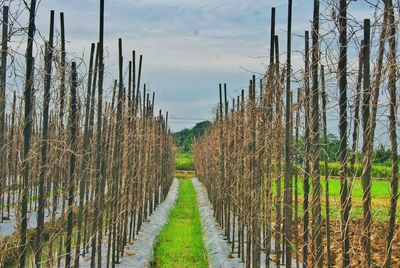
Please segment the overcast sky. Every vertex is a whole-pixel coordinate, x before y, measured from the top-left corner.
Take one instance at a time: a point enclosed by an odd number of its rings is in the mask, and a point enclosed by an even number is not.
[[[133,49],[144,56],[142,82],[147,83],[151,91],[156,91],[156,107],[170,112],[171,118],[171,126],[174,131],[193,126],[197,121],[213,119],[213,109],[218,99],[218,84],[227,82],[230,98],[235,97],[241,89],[247,87],[248,81],[253,73],[258,75],[264,72],[269,51],[269,32],[270,10],[274,5],[277,9],[277,33],[280,39],[280,50],[284,62],[286,47],[286,31],[287,1],[281,0],[123,0],[106,0],[105,7],[106,87],[110,89],[113,79],[117,78],[117,50],[118,38],[122,38],[126,63]],[[98,41],[98,0],[41,0],[38,7],[37,20],[38,35],[47,36],[50,9],[57,11],[56,24],[59,20],[58,13],[64,11],[65,17],[68,58],[84,56],[87,62],[91,42]],[[293,50],[303,50],[303,36],[305,30],[309,29],[312,16],[312,0],[293,0]],[[361,21],[364,17],[372,15],[370,7],[362,0],[351,4],[350,9],[353,15]],[[294,53],[292,57],[295,71],[303,65],[302,54]],[[337,125],[332,124],[332,132],[336,132]],[[330,9],[322,3],[321,10]]]

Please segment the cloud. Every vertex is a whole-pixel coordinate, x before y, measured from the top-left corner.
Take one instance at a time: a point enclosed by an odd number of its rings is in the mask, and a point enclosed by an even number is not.
[[[133,49],[144,55],[143,68],[143,81],[149,84],[150,88],[157,91],[157,107],[183,117],[213,118],[213,108],[216,101],[218,82],[228,82],[230,99],[238,94],[241,88],[245,88],[252,73],[245,71],[250,70],[257,73],[263,73],[269,52],[269,27],[271,6],[275,6],[277,10],[277,32],[280,40],[281,62],[285,62],[287,1],[277,0],[167,0],[105,0],[105,11],[106,83],[108,88],[117,74],[117,38],[123,38],[125,67]],[[41,0],[37,15],[37,29],[44,39],[47,35],[50,9],[57,11],[56,24],[59,29],[58,13],[63,11],[65,15],[68,57],[83,55],[87,62],[90,44],[98,39],[98,19],[99,0]],[[293,12],[293,34],[303,35],[305,30],[309,30],[312,16],[312,0],[294,1]],[[356,12],[357,18],[369,14],[370,10],[364,6],[360,8],[358,3],[353,5]],[[293,53],[293,66],[296,72],[303,64],[301,54]],[[301,37],[293,36],[293,49],[302,50],[304,41]],[[179,124],[172,126],[176,129],[191,125]]]

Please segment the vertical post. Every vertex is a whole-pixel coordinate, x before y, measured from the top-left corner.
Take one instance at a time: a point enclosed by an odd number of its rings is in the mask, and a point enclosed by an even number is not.
[[[397,105],[396,82],[396,58],[397,54],[396,49],[396,27],[392,0],[386,0],[385,4],[386,4],[388,10],[389,34],[389,76],[388,87],[390,98],[389,132],[391,147],[392,169],[391,192],[392,191],[389,218],[389,227],[386,244],[386,253],[384,267],[387,268],[391,267],[391,262],[392,246],[396,223],[396,210],[398,199],[398,155],[397,132],[396,128],[397,118]]]
[[[294,203],[295,207],[294,208],[295,212],[294,218],[295,222],[294,223],[295,243],[296,253],[295,251],[296,257],[296,268],[299,268],[300,264],[299,251],[299,201],[298,196],[299,198],[299,189],[298,185],[299,177],[299,168],[298,166],[300,162],[300,154],[301,154],[299,146],[299,135],[300,119],[300,115],[302,104],[301,89],[298,87],[297,94],[296,112],[295,119],[295,139],[294,146],[295,150],[294,163],[295,178],[294,193]]]
[[[114,167],[113,175],[115,176],[112,183],[113,208],[118,210],[118,190],[119,192],[118,186],[121,179],[119,176],[119,171],[121,158],[120,151],[120,147],[121,139],[120,141],[122,126],[122,105],[123,83],[123,67],[122,44],[122,39],[119,39],[119,81],[117,105],[117,114],[115,130],[114,152],[114,156],[113,163],[114,161],[113,169]],[[113,217],[112,224],[112,266],[119,262],[119,252],[117,244],[120,241],[117,237],[117,224],[119,219],[115,212]]]
[[[291,81],[291,45],[292,11],[292,0],[288,0],[288,14],[287,37],[287,55],[286,78],[286,96],[285,119],[285,160],[284,183],[284,220],[285,226],[284,230],[285,240],[285,264],[287,268],[290,268],[292,265],[292,258],[291,254],[292,248],[291,238],[292,212],[292,187],[291,164],[291,144],[290,146],[291,132],[290,130],[291,126],[290,121],[291,109],[290,105]]]
[[[281,153],[282,155],[280,140],[277,145],[277,178],[276,182],[277,186],[276,195],[276,214],[275,231],[276,229],[275,236],[275,251],[277,256],[276,261],[276,266],[279,266],[281,262],[281,251],[282,253],[281,244],[281,225],[282,221],[281,194]],[[275,68],[277,85],[276,86],[276,110],[278,121],[279,123],[282,118],[281,90],[281,86],[280,82],[281,78],[279,71],[279,62],[280,64],[279,55],[279,39],[276,34],[274,39],[275,57]]]
[[[38,200],[39,204],[37,214],[37,222],[35,244],[35,266],[40,268],[41,264],[42,239],[42,235],[44,228],[44,210],[46,194],[44,191],[46,173],[47,171],[47,152],[49,133],[49,113],[50,93],[52,70],[53,47],[54,25],[54,12],[52,9],[50,16],[50,26],[49,41],[45,43],[45,75],[46,73],[44,88],[43,111],[43,125],[42,130],[41,153],[41,158],[39,180],[39,187]]]
[[[274,46],[275,28],[276,9],[277,8],[273,7],[271,9],[271,24],[270,41],[270,65],[272,66],[274,62]]]
[[[261,249],[260,240],[260,195],[261,179],[257,175],[257,144],[257,131],[256,100],[256,78],[254,74],[252,77],[252,93],[250,97],[251,116],[252,120],[251,131],[251,139],[252,143],[251,154],[251,169],[252,167],[251,175],[251,179],[253,183],[251,191],[253,193],[252,200],[254,204],[253,212],[252,227],[253,232],[252,237],[252,263],[253,267],[260,267],[260,253]]]
[[[223,183],[225,175],[224,162],[224,152],[225,148],[224,143],[223,137],[224,139],[224,127],[223,110],[222,89],[222,84],[219,84],[219,97],[220,95],[219,112],[220,132],[221,155],[220,158],[220,181]],[[221,197],[217,197],[217,211],[216,209],[217,216],[217,220],[218,218],[220,224],[222,224],[222,218],[221,209],[222,211]],[[224,185],[220,185],[221,188]]]
[[[77,235],[74,266],[79,268],[79,263],[81,243],[81,239],[82,221],[84,206],[84,196],[87,185],[86,181],[88,180],[89,153],[88,150],[90,141],[89,126],[90,109],[91,99],[91,91],[92,83],[93,67],[95,47],[95,43],[92,43],[91,48],[89,66],[88,83],[87,90],[87,94],[85,106],[85,112],[83,142],[83,153],[82,170],[83,174],[79,182],[79,201]]]
[[[309,187],[310,165],[310,103],[309,70],[309,32],[305,30],[305,82],[304,80],[305,88],[304,104],[305,110],[305,132],[304,137],[305,141],[304,150],[304,175],[303,190],[304,194],[303,201],[303,229],[304,227],[303,236],[303,267],[308,267],[308,256],[309,250],[308,246],[309,236]]]
[[[349,214],[350,210],[349,203],[349,189],[347,175],[347,0],[340,0],[339,15],[339,51],[339,61],[338,65],[339,81],[339,89],[340,93],[339,102],[340,118],[339,118],[340,146],[339,150],[340,160],[340,189],[341,211],[341,223],[342,257],[343,267],[348,267],[350,264],[350,259],[349,252],[350,248],[349,239]],[[327,260],[329,265],[330,260],[329,255]]]
[[[224,161],[224,177],[223,186],[224,188],[228,187],[230,178],[229,173],[230,172],[228,169],[227,165],[227,161],[229,161],[229,145],[230,143],[229,138],[230,140],[229,133],[229,122],[228,113],[229,107],[227,96],[227,86],[225,82],[224,84],[224,109],[225,107],[224,121],[226,122],[224,125],[224,136],[226,139],[226,144],[224,152],[223,150],[224,157],[223,155]],[[229,242],[230,240],[229,234],[230,226],[230,213],[229,215],[230,205],[229,194],[227,191],[223,191],[225,192],[224,201],[224,217],[225,221],[224,222],[225,235],[227,238]]]
[[[69,142],[71,150],[70,156],[69,177],[69,181],[68,206],[67,229],[66,241],[65,242],[66,250],[65,267],[67,268],[71,267],[71,262],[72,258],[71,251],[72,241],[73,219],[74,194],[75,176],[75,168],[77,149],[77,138],[78,124],[77,101],[77,76],[76,63],[72,61],[71,70],[71,82],[69,123],[70,129],[70,137]]]
[[[3,182],[6,182],[5,163],[4,145],[5,123],[5,110],[6,102],[5,98],[6,94],[6,87],[7,65],[8,41],[8,26],[9,10],[8,6],[3,6],[2,36],[2,44],[1,59],[0,74],[1,78],[0,85],[0,203],[1,217],[0,222],[3,222],[3,213],[4,209],[3,205],[3,189],[4,187]]]
[[[102,177],[101,170],[102,146],[102,102],[103,88],[104,66],[103,52],[104,32],[104,0],[100,0],[99,34],[98,53],[98,58],[99,64],[98,69],[99,73],[98,86],[98,97],[97,120],[96,147],[96,187],[95,185],[96,198],[94,207],[95,207],[93,216],[92,237],[91,245],[92,247],[91,262],[90,264],[91,268],[95,267],[96,250],[98,246],[97,255],[99,268],[101,264],[101,244],[102,232],[97,232],[97,225],[102,226],[102,219],[103,213],[98,209],[101,204],[101,191],[100,187],[104,180]],[[99,211],[100,213],[99,218],[98,216]],[[97,239],[99,240],[97,246]]]
[[[369,153],[369,139],[371,130],[370,107],[371,96],[370,79],[370,20],[366,19],[364,22],[364,51],[363,58],[364,62],[363,93],[363,103],[362,108],[363,122],[363,143],[362,152],[364,156],[363,161],[362,183],[363,191],[363,222],[362,239],[363,265],[366,267],[370,267],[371,263],[371,248],[370,232],[372,215],[371,214],[371,197],[370,193],[371,183],[371,161]]]
[[[60,18],[61,38],[61,74],[60,95],[60,112],[59,117],[60,123],[60,133],[64,127],[63,123],[64,115],[64,110],[65,82],[66,64],[66,60],[65,39],[65,29],[64,18],[64,14],[62,11],[60,14]]]
[[[19,248],[20,248],[19,261],[19,268],[24,268],[26,264],[26,242],[27,220],[27,212],[28,196],[30,173],[29,156],[31,141],[32,120],[31,116],[33,83],[33,75],[32,75],[34,67],[33,50],[33,46],[35,30],[35,20],[36,0],[31,0],[29,12],[29,21],[26,57],[26,70],[25,79],[24,102],[25,107],[24,110],[24,114],[23,149],[23,187],[22,194],[21,217]]]
[[[313,264],[318,267],[322,267],[323,261],[322,257],[323,253],[322,244],[322,234],[321,227],[322,223],[321,212],[321,190],[319,162],[320,148],[319,143],[320,139],[319,130],[319,97],[318,80],[319,52],[319,0],[314,0],[313,22],[312,31],[312,64],[311,68],[312,82],[312,88],[311,92],[312,96],[312,116],[311,120],[312,128],[311,127],[312,149],[311,157],[312,164],[312,168],[311,172],[313,188],[312,203],[312,229],[313,251],[312,258]]]

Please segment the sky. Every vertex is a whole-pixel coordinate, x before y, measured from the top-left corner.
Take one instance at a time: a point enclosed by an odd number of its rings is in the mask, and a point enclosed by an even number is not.
[[[126,65],[133,49],[143,56],[143,71],[142,82],[146,83],[149,89],[156,92],[156,108],[170,113],[170,125],[173,131],[189,127],[202,120],[212,120],[214,116],[214,108],[218,100],[218,83],[227,83],[230,100],[238,95],[241,89],[245,89],[252,74],[259,76],[264,73],[269,53],[270,8],[276,6],[277,20],[277,33],[280,39],[280,47],[282,62],[285,58],[287,1],[279,0],[105,0],[105,42],[106,86],[109,93],[113,82],[117,75],[118,38],[122,38]],[[56,24],[58,24],[58,12],[65,12],[65,18],[68,58],[81,57],[87,62],[91,43],[98,41],[98,22],[99,0],[40,0],[37,13],[37,39],[48,35],[49,10],[56,10]],[[293,0],[293,50],[303,50],[303,32],[309,29],[312,16],[312,0]],[[363,0],[350,4],[352,15],[359,20],[372,15],[372,10]],[[294,72],[298,71],[303,64],[302,54],[294,52],[292,56]],[[334,112],[331,116],[330,132],[337,133],[336,110],[332,105]],[[321,11],[331,8],[322,2]],[[20,0],[13,0],[14,5]]]
[[[214,107],[218,99],[218,83],[227,83],[229,95],[232,99],[246,86],[253,72],[260,74],[264,72],[268,53],[270,8],[276,6],[278,17],[284,18],[287,10],[285,1],[271,0],[264,1],[250,0],[168,0],[105,0],[105,37],[107,78],[114,79],[117,74],[117,52],[118,38],[123,38],[124,55],[130,57],[132,49],[143,55],[143,80],[151,90],[156,92],[156,107],[170,113],[172,130],[177,130],[192,126],[200,120],[212,120]],[[91,43],[98,40],[98,0],[41,0],[38,12],[38,27],[47,37],[48,14],[51,9],[65,12],[66,36],[68,41],[67,50],[81,56],[84,51],[87,58]],[[302,33],[308,24],[312,14],[312,9],[298,2],[294,7],[294,32]],[[284,36],[285,22],[278,19],[278,31]]]

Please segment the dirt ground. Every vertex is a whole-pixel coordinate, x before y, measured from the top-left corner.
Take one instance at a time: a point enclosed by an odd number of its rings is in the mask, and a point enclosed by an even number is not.
[[[373,222],[371,231],[372,235],[371,234],[372,243],[371,241],[373,263],[373,267],[381,267],[385,259],[385,255],[386,239],[388,227],[388,222]],[[361,247],[362,220],[355,220],[350,223],[350,234],[351,252],[350,250],[352,267],[361,267],[362,256]],[[331,221],[330,229],[331,239],[331,263],[332,267],[339,267],[341,263],[341,243],[340,239],[341,235],[340,230],[340,222],[335,220],[336,221]],[[392,251],[392,267],[400,267],[400,227],[398,224],[394,236]],[[326,234],[325,221],[322,228],[323,232],[324,258],[324,264],[326,261]],[[301,260],[303,243],[302,242],[302,234],[303,230],[299,229],[299,250],[300,262]],[[311,265],[311,255],[310,253],[309,262]],[[309,252],[311,249],[311,242],[309,245]],[[297,254],[293,254],[294,258]],[[300,225],[299,228],[303,228]],[[310,226],[311,228],[311,221]]]

